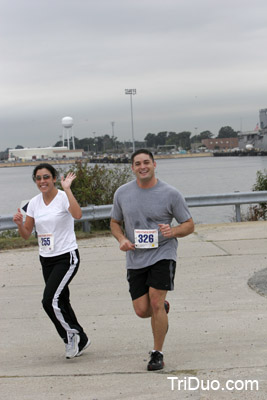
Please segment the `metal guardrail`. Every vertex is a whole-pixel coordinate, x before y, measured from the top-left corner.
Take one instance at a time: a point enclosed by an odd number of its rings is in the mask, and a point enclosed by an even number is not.
[[[235,207],[236,218],[236,222],[241,222],[241,204],[252,204],[267,203],[267,191],[255,191],[253,192],[239,192],[220,194],[191,196],[185,197],[187,203],[189,207],[198,207],[221,206],[234,205]]]
[[[267,191],[256,191],[254,192],[240,192],[206,195],[186,196],[185,199],[189,207],[199,207],[222,206],[235,205],[236,221],[241,223],[241,204],[252,204],[267,203]],[[82,208],[83,215],[81,219],[76,222],[83,222],[83,227],[85,231],[90,230],[90,222],[98,220],[109,219],[111,214],[112,205],[104,205],[98,206],[90,205]],[[0,217],[0,231],[12,229],[16,229],[17,225],[13,221],[13,215],[5,215]]]

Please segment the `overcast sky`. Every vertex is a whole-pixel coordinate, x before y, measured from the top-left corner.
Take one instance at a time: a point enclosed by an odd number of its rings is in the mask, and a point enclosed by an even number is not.
[[[79,139],[112,133],[111,121],[115,121],[114,134],[120,140],[131,140],[131,121],[130,96],[125,94],[125,88],[135,88],[137,93],[133,98],[133,111],[135,139],[142,140],[147,133],[157,133],[161,131],[191,131],[193,135],[209,129],[215,136],[222,126],[230,125],[235,130],[253,130],[259,120],[259,109],[267,107],[267,0],[48,0],[0,0],[0,134],[1,139],[0,150],[20,144],[26,147],[49,146],[56,144],[62,132],[61,119],[70,115],[74,121],[73,133]]]

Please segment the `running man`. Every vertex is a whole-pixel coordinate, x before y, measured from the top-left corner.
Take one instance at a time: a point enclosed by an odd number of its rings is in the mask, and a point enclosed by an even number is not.
[[[174,280],[178,245],[177,238],[185,237],[194,231],[194,224],[190,213],[183,197],[178,190],[166,183],[156,178],[155,173],[156,164],[152,153],[145,149],[139,149],[131,155],[132,170],[137,179],[121,186],[115,193],[110,224],[112,233],[119,243],[120,250],[126,252],[127,279],[129,283],[129,289],[136,315],[142,318],[151,318],[151,323],[154,341],[154,345],[147,368],[150,371],[163,369],[164,365],[162,348],[168,328],[168,318],[169,304],[166,299],[167,291],[174,289]],[[174,217],[179,225],[175,226],[170,225]]]

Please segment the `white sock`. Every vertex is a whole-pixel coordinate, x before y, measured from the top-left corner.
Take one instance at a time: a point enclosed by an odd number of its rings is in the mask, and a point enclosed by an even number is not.
[[[153,353],[158,350],[152,350],[152,354]],[[163,356],[163,352],[159,351],[157,352],[161,353]]]

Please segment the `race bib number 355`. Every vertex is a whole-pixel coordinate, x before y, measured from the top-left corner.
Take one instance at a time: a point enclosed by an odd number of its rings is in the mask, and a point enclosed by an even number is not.
[[[49,252],[54,250],[54,238],[53,234],[41,234],[39,235],[38,236],[38,242],[40,250],[44,252]]]
[[[140,230],[135,229],[134,231],[135,241],[135,247],[141,249],[146,249],[157,248],[158,246],[158,231],[157,229],[149,230]]]

